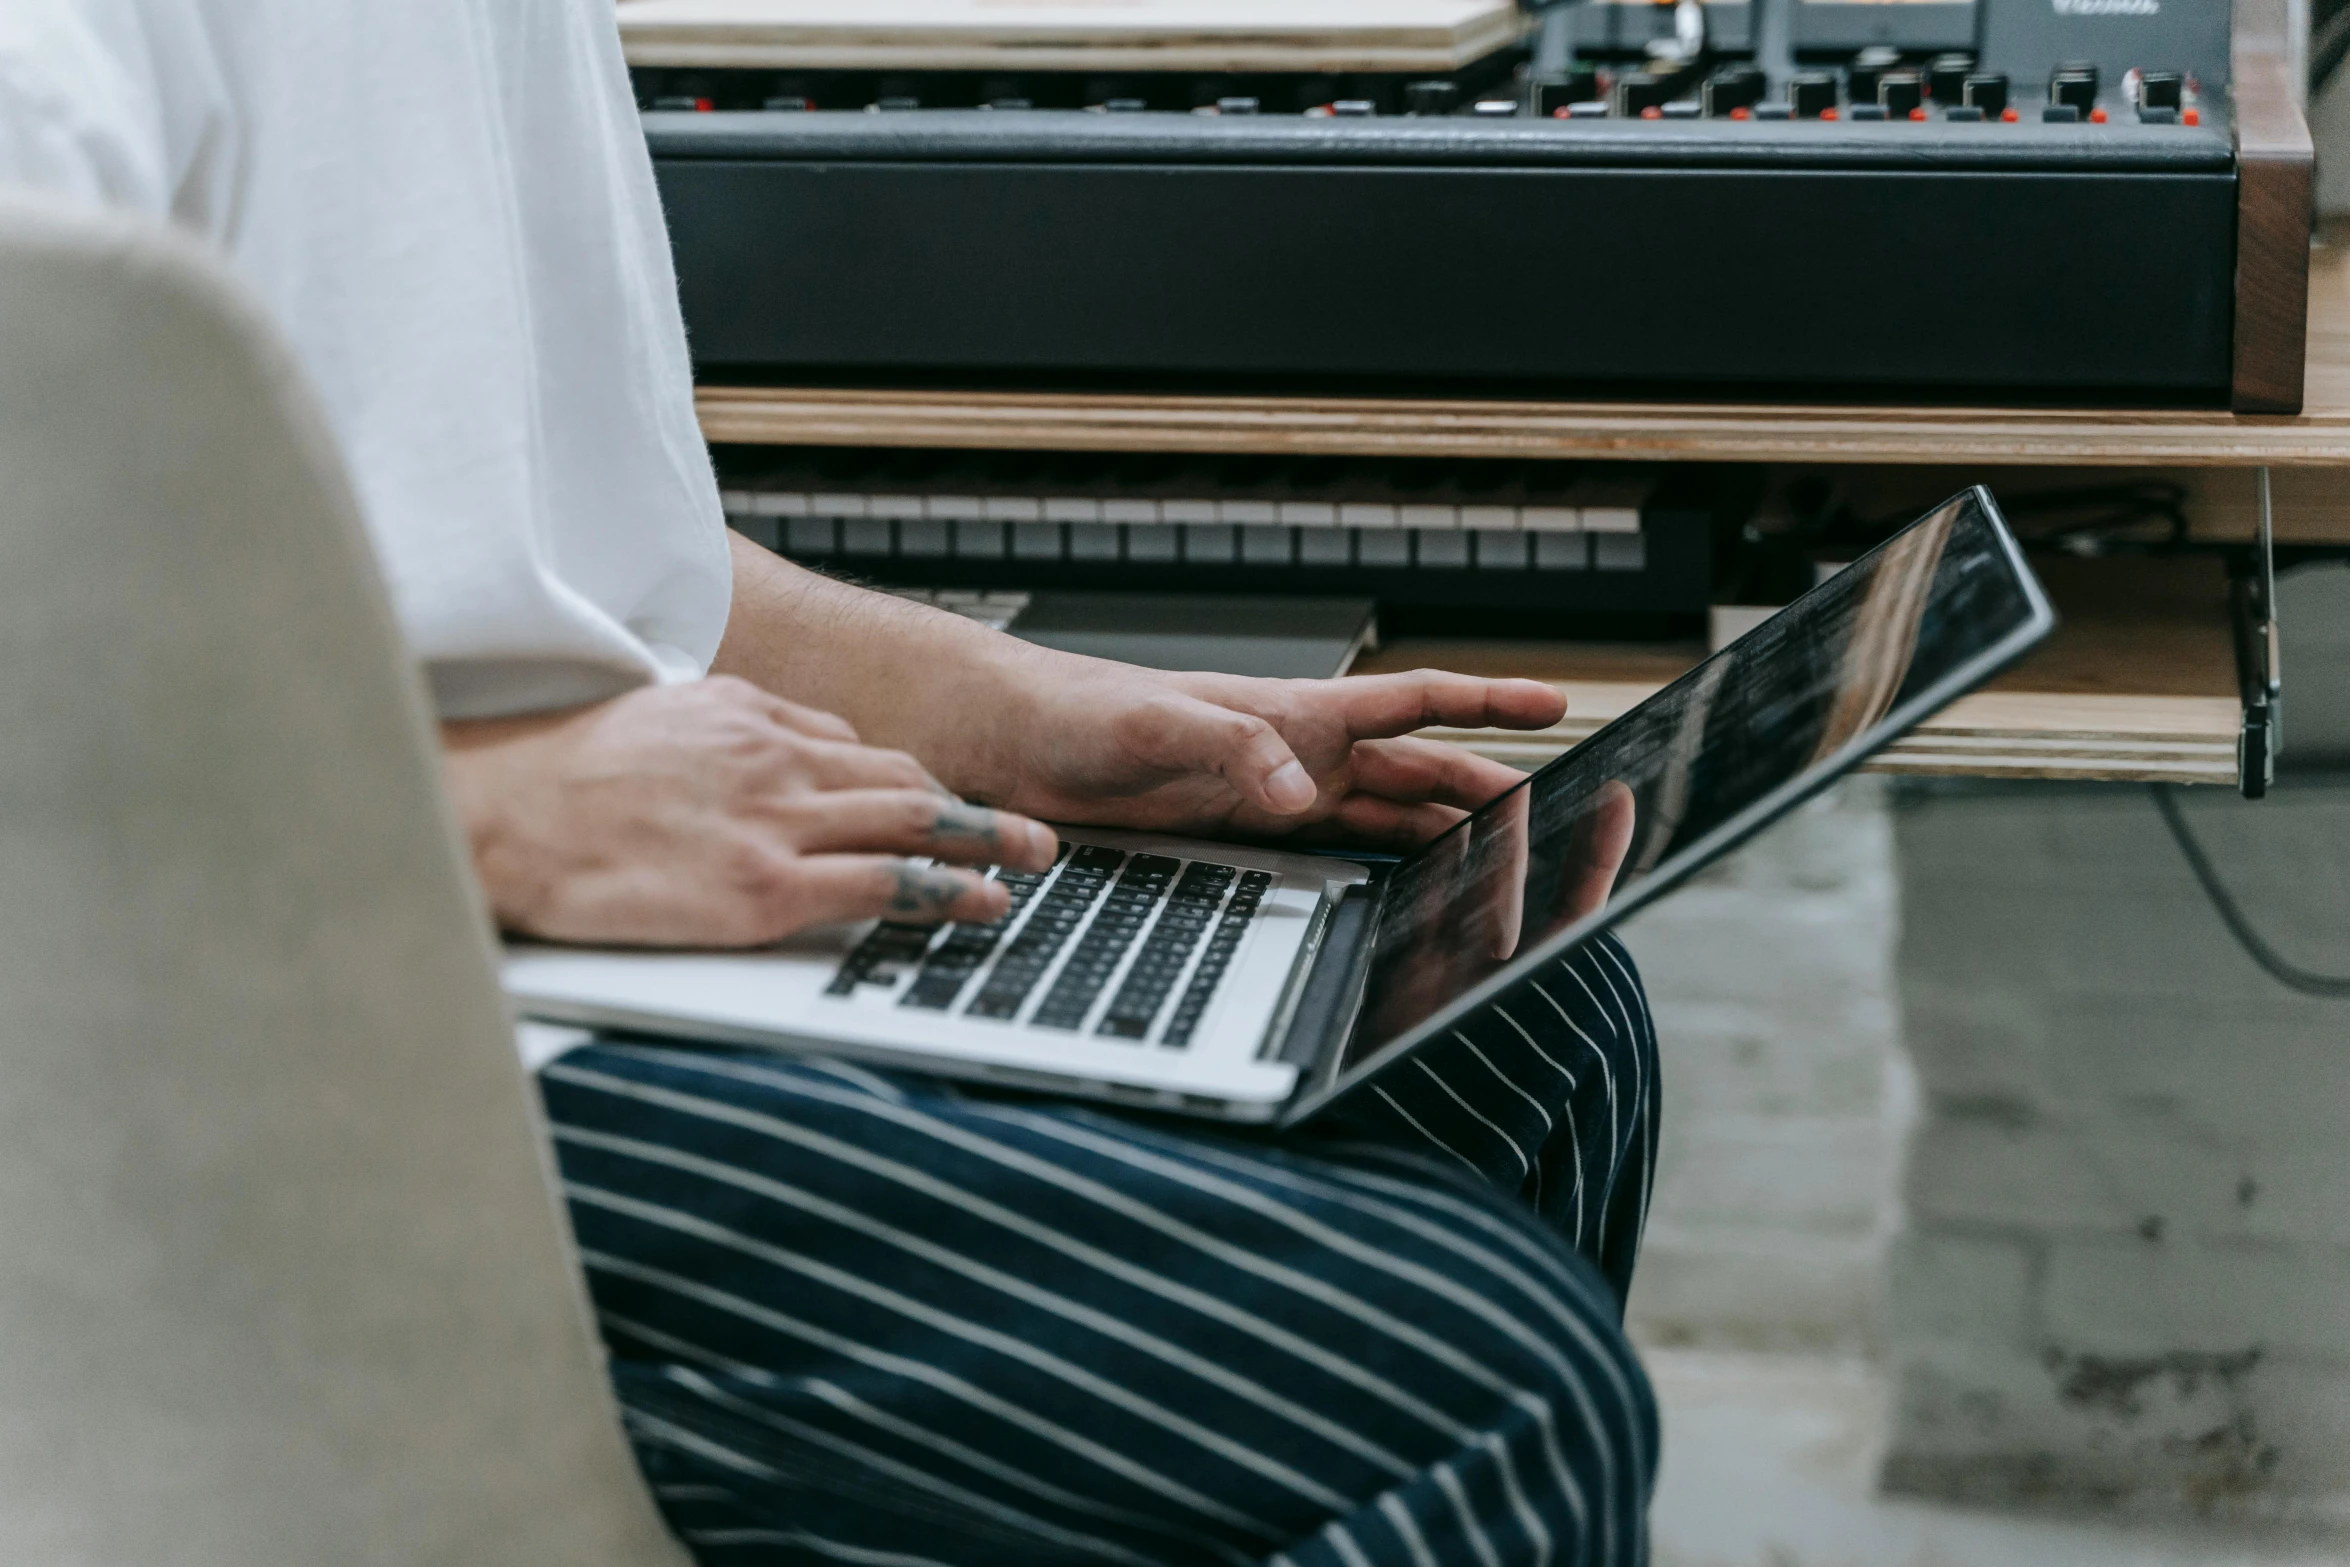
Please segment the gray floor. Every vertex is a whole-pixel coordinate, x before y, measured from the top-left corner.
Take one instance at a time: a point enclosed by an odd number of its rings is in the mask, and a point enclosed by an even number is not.
[[[1967,1510],[1875,1495],[1871,1477],[1883,1430],[1884,1382],[1862,1357],[1649,1349],[1645,1354],[1664,1409],[1665,1461],[1653,1518],[1656,1567],[2339,1567],[2350,1560],[2350,1517],[2297,1524],[2085,1518]]]

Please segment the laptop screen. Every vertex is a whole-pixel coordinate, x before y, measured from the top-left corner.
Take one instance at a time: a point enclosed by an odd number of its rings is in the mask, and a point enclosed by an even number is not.
[[[1372,1074],[1497,992],[1710,861],[2038,642],[2054,625],[2053,615],[1986,491],[1975,489],[1950,500],[1397,866],[1383,891],[1362,1009],[1347,1048],[1309,1093],[1318,1102]]]

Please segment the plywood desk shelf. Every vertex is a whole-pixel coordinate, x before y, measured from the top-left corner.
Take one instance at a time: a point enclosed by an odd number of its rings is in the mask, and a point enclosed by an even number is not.
[[[2053,561],[2043,573],[2064,620],[2056,636],[2024,664],[1882,753],[1871,770],[1899,774],[2010,778],[2236,784],[2239,710],[2223,571],[2208,559]],[[1360,661],[1362,674],[1426,667],[1546,680],[1566,693],[1570,710],[1563,724],[1536,734],[1431,730],[1512,765],[1541,766],[1685,671],[1703,655],[1702,647],[1405,638]]]

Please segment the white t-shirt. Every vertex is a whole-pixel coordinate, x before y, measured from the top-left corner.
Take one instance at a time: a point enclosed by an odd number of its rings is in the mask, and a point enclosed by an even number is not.
[[[216,243],[263,295],[319,389],[342,441],[403,623],[446,716],[478,716],[563,706],[704,671],[725,628],[731,579],[718,496],[692,411],[690,374],[661,214],[620,51],[611,0],[0,0],[0,181],[36,184],[168,218]]]

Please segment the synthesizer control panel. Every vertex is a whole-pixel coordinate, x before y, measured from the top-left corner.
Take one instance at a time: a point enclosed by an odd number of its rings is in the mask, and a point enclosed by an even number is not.
[[[2249,276],[2238,266],[2243,166],[2226,5],[2090,6],[2035,0],[1572,1],[1530,15],[1514,42],[1444,69],[1056,70],[923,69],[918,49],[852,69],[698,63],[674,41],[634,74],[671,221],[689,327],[702,374],[713,379],[1242,389],[2222,404],[2273,411],[2298,368],[2270,365],[2247,394],[2246,352],[2298,355],[2299,345],[2239,342],[2239,304],[2247,288],[2290,293],[2294,278]],[[2262,264],[2291,269],[2291,247],[2268,244]]]

